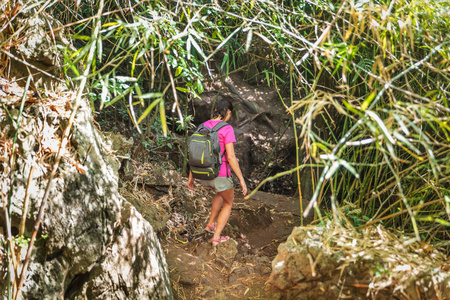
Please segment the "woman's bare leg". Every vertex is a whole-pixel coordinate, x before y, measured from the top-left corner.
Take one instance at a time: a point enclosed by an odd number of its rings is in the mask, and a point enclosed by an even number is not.
[[[231,213],[231,210],[234,199],[234,189],[232,188],[222,192],[217,193],[222,197],[223,201],[222,208],[218,216],[217,225],[213,238],[214,239],[219,239],[222,232],[228,220]],[[218,243],[212,243],[214,244],[212,245],[216,244]]]
[[[220,193],[216,193],[216,194],[213,199],[212,204],[211,213],[208,224],[211,228],[214,226],[216,218],[223,204],[223,199]]]

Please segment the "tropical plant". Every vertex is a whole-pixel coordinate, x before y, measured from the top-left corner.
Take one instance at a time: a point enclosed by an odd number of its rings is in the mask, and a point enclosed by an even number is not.
[[[279,2],[255,1],[221,1],[211,2],[195,1],[115,3],[108,1],[102,19],[102,29],[96,40],[83,36],[90,21],[85,15],[68,13],[76,10],[63,0],[58,7],[62,19],[67,18],[66,23],[75,23],[73,37],[85,45],[76,51],[67,53],[67,68],[76,73],[77,64],[84,61],[89,48],[97,44],[96,58],[90,78],[94,87],[101,85],[97,107],[110,106],[118,101],[122,102],[137,129],[153,108],[160,108],[161,123],[165,128],[165,109],[170,107],[183,123],[183,110],[179,107],[203,91],[202,80],[214,80],[211,69],[219,69],[219,81],[259,60],[266,68],[254,76],[279,90],[281,104],[285,106],[295,122],[296,136],[304,151],[297,151],[297,168],[284,173],[297,172],[301,169],[310,169],[315,193],[305,214],[314,206],[317,218],[323,218],[319,207],[330,208],[335,219],[340,222],[352,222],[360,227],[381,222],[385,225],[414,235],[414,239],[430,241],[447,240],[450,211],[449,189],[446,184],[449,178],[449,110],[448,101],[449,39],[444,30],[449,22],[445,1],[366,1],[283,1]],[[128,83],[126,89],[118,93],[114,88],[108,88],[115,79]],[[82,1],[79,9],[87,12],[92,4]]]
[[[140,127],[151,128],[158,114],[163,134],[168,135],[166,112],[171,111],[177,116],[181,131],[189,128],[184,125],[188,102],[202,92],[204,80],[224,80],[229,75],[259,62],[264,67],[254,77],[278,90],[281,105],[290,113],[298,144],[303,151],[297,150],[297,167],[267,180],[303,169],[309,169],[315,191],[305,215],[314,207],[319,222],[324,212],[338,224],[351,223],[358,228],[380,223],[411,236],[411,241],[426,241],[449,249],[450,191],[448,185],[450,174],[450,135],[448,98],[450,61],[448,2],[418,0],[300,1],[197,1],[58,1],[54,3],[39,1],[27,4],[22,10],[44,10],[64,23],[56,31],[66,27],[71,33],[75,48],[59,48],[65,58],[64,68],[66,84],[79,86],[78,100],[86,84],[93,89],[92,108],[109,114],[107,108],[126,113],[145,143],[146,134]],[[2,42],[2,56],[11,60],[15,57],[7,49],[18,40],[21,30]],[[11,17],[2,28],[2,32],[12,24],[13,12],[10,7]],[[70,126],[63,135],[66,142]]]

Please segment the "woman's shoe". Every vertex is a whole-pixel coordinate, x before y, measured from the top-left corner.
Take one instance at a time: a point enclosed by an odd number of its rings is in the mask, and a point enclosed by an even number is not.
[[[212,245],[215,246],[221,243],[226,242],[231,238],[228,236],[222,236],[218,239],[212,239]]]
[[[210,233],[214,233],[216,228],[216,227],[215,223],[214,225],[210,225],[208,223],[205,229],[205,231],[209,232]]]

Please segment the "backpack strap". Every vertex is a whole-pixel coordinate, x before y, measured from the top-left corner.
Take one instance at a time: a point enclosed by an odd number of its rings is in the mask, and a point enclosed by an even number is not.
[[[217,131],[224,127],[230,124],[227,123],[222,121],[219,122],[219,123],[215,125],[212,129],[212,131],[219,132]],[[223,151],[222,156],[225,155],[226,151],[226,149],[224,149],[224,153]]]
[[[226,126],[229,125],[228,123],[221,121],[213,127],[212,130],[217,132],[217,131]]]
[[[221,121],[213,127],[212,130],[218,132],[218,130],[219,130],[224,127],[230,124],[227,123],[222,121]],[[229,177],[228,164],[226,164],[226,170],[227,178]],[[221,156],[223,157],[226,153],[226,148],[225,148]]]
[[[204,124],[205,123],[201,123],[197,128],[197,132],[198,131],[203,128],[205,127]]]

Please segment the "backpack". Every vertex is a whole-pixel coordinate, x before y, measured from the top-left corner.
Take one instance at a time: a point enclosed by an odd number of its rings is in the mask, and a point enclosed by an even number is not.
[[[218,130],[230,124],[221,121],[212,128],[206,127],[203,122],[191,136],[189,142],[189,163],[193,177],[202,180],[212,180],[218,176],[222,162],[222,157],[225,153],[220,154],[220,148]]]

